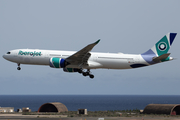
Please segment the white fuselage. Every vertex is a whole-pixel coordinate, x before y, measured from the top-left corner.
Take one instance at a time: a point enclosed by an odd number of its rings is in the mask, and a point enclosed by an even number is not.
[[[106,53],[90,52],[91,55],[87,62],[89,64],[87,65],[81,65],[83,66],[75,65],[69,65],[65,67],[71,68],[75,68],[92,69],[102,68],[107,69],[128,69],[133,68],[129,65],[136,64],[141,64],[150,65],[142,58],[141,54],[137,55],[129,54],[117,53]],[[4,58],[12,62],[14,62],[20,64],[24,64],[43,65],[50,65],[49,61],[50,61],[51,58],[61,58],[65,59],[70,56],[77,52],[75,51],[64,51],[48,50],[30,49],[17,49],[15,50],[9,51],[9,54],[7,54],[3,55]]]
[[[5,59],[18,64],[17,70],[21,70],[20,64],[42,65],[47,65],[53,68],[63,68],[64,73],[65,72],[77,72],[83,75],[84,76],[89,76],[90,78],[94,78],[94,76],[91,72],[90,69],[100,69],[98,68],[107,69],[126,69],[137,68],[151,65],[167,61],[173,60],[173,58],[169,57],[170,53],[168,53],[170,47],[173,42],[176,35],[176,33],[169,33],[166,35],[155,44],[152,48],[145,52],[141,54],[134,54],[112,53],[108,53],[90,52],[96,44],[97,45],[100,41],[100,39],[93,43],[88,45],[80,50],[78,51],[64,51],[50,50],[28,49],[20,49],[12,50],[8,52],[4,55],[3,56]],[[88,69],[85,72],[84,69]]]

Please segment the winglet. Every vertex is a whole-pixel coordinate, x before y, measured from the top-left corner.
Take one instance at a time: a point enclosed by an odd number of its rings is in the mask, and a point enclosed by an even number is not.
[[[97,40],[94,44],[98,44],[100,40],[101,39]]]

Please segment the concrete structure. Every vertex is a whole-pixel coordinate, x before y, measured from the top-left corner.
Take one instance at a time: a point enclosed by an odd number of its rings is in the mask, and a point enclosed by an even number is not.
[[[87,115],[87,109],[78,109],[77,114],[82,114]]]
[[[17,109],[17,112],[22,112],[22,109]]]
[[[46,103],[41,106],[40,107],[38,110],[38,112],[59,112],[57,113],[63,112],[67,112],[68,111],[67,107],[63,104],[59,102],[54,102],[50,103]]]
[[[0,111],[1,113],[10,112],[8,113],[14,112],[14,107],[0,107]]]
[[[143,112],[145,114],[160,114],[175,115],[180,115],[180,104],[150,104],[146,106]]]
[[[29,107],[25,107],[27,108],[22,108],[22,112],[31,112],[31,108],[30,110]]]

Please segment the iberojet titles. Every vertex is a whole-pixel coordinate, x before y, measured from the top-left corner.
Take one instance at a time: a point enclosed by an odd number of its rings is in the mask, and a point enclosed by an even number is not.
[[[35,52],[37,51],[31,52],[25,52],[27,51],[24,52],[20,50],[18,54],[19,55],[26,55],[37,56],[41,56],[41,52]]]

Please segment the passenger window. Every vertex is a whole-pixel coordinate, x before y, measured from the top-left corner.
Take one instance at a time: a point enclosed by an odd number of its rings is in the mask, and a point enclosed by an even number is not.
[[[7,54],[10,54],[10,52],[7,52]]]

